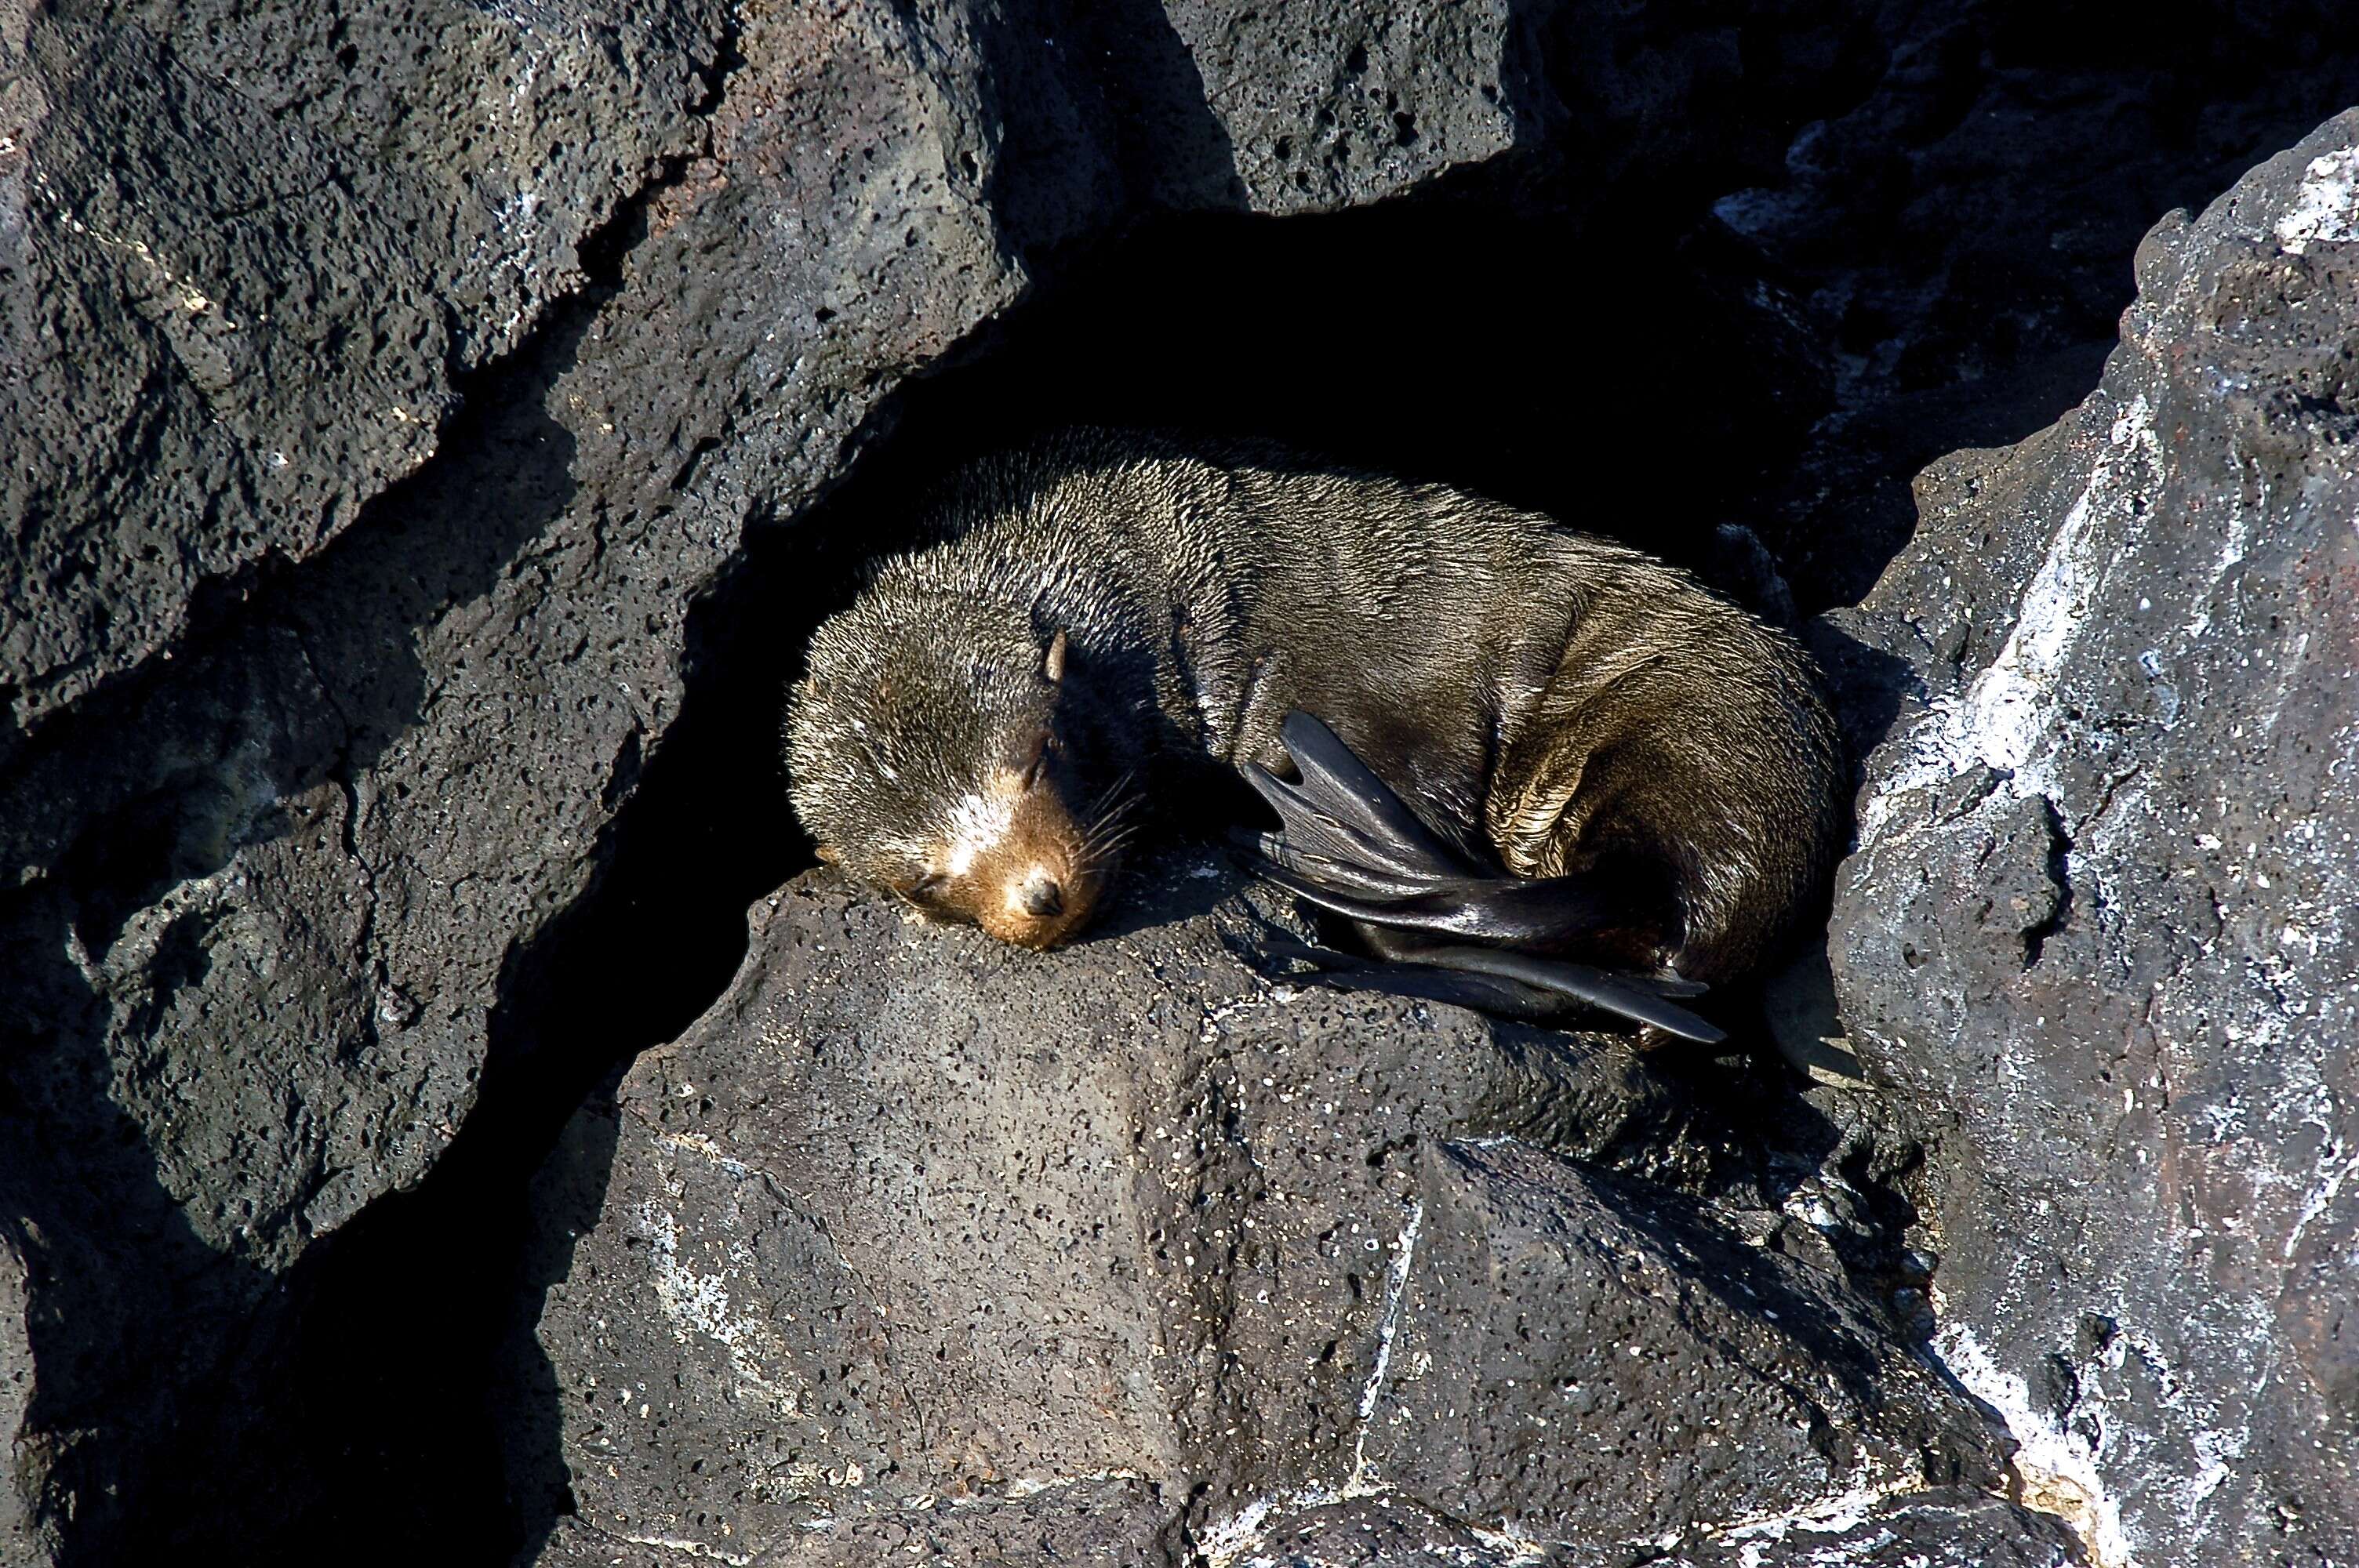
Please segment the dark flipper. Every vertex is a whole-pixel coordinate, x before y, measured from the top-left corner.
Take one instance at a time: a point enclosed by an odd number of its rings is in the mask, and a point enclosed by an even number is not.
[[[1299,762],[1304,773],[1300,784],[1288,783],[1256,763],[1245,766],[1245,778],[1279,816],[1288,855],[1336,861],[1343,866],[1430,881],[1477,876],[1481,871],[1436,835],[1387,790],[1391,810],[1373,810],[1364,788],[1386,789],[1355,758],[1351,759],[1366,781],[1361,791],[1330,787],[1328,773]],[[1318,732],[1347,759],[1353,754],[1321,725]]]
[[[1337,989],[1375,992],[1452,1004],[1501,1017],[1540,1023],[1562,1017],[1565,1000],[1558,993],[1485,975],[1400,962],[1371,969],[1337,971],[1325,976],[1325,983]]]
[[[1335,885],[1350,885],[1350,867],[1340,876],[1321,876],[1316,860],[1299,869],[1280,864],[1265,869],[1265,876],[1305,900],[1345,917],[1392,928],[1449,936],[1510,943],[1540,944],[1561,942],[1604,927],[1614,914],[1593,878],[1454,880],[1390,897],[1356,895]]]
[[[1484,977],[1507,979],[1547,990],[1700,1043],[1715,1044],[1725,1038],[1725,1032],[1667,999],[1657,984],[1645,977],[1614,973],[1585,965],[1533,957],[1501,947],[1451,946],[1419,952],[1416,961]],[[1684,991],[1690,982],[1671,982]]]
[[[1254,764],[1245,776],[1279,815],[1284,832],[1257,839],[1269,880],[1316,905],[1385,933],[1410,933],[1412,943],[1386,943],[1403,962],[1425,972],[1411,984],[1363,976],[1352,983],[1435,997],[1526,1017],[1549,1010],[1555,997],[1605,1010],[1686,1038],[1716,1043],[1724,1033],[1667,998],[1699,995],[1705,988],[1693,982],[1621,974],[1516,949],[1560,946],[1626,918],[1631,911],[1595,875],[1524,880],[1479,866],[1430,827],[1322,722],[1299,710],[1287,716],[1281,734],[1302,778],[1291,784]]]
[[[1310,714],[1295,709],[1282,721],[1281,738],[1302,777],[1300,792],[1334,819],[1440,873],[1469,874],[1479,870],[1438,834],[1349,749],[1329,727]]]

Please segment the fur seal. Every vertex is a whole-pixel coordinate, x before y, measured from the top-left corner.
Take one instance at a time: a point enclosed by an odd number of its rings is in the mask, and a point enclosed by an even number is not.
[[[1838,738],[1807,657],[1792,640],[1647,554],[1456,490],[1304,462],[1270,449],[1076,428],[966,469],[927,518],[919,547],[880,564],[853,604],[819,627],[788,705],[785,743],[793,806],[826,860],[938,916],[973,921],[1006,941],[1047,948],[1087,924],[1137,805],[1187,799],[1210,772],[1245,778],[1277,809],[1285,831],[1260,838],[1273,880],[1355,922],[1378,954],[1456,976],[1440,994],[1516,1011],[1560,1010],[1568,997],[1702,1039],[1720,1033],[1671,1002],[1745,969],[1820,884],[1839,833]]]

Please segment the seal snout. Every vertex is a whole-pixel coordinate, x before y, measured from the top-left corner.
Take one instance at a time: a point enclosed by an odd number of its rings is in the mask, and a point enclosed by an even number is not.
[[[920,905],[938,916],[973,922],[1002,941],[1038,949],[1058,946],[1086,925],[1106,881],[1106,859],[1054,787],[1011,774],[996,780],[952,811],[940,849],[931,860],[940,869]]]
[[[1015,891],[1016,900],[1028,914],[1039,919],[1052,919],[1064,912],[1064,897],[1062,888],[1045,868],[1035,866]]]

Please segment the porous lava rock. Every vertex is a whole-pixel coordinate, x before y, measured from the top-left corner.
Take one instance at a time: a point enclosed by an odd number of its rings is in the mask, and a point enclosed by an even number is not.
[[[1495,1023],[1461,1010],[1265,976],[1282,943],[1253,903],[1213,899],[1231,873],[1183,861],[1130,896],[1126,927],[1046,957],[929,925],[817,872],[756,907],[748,958],[730,991],[679,1042],[641,1057],[613,1100],[581,1113],[539,1183],[545,1299],[531,1330],[560,1412],[555,1439],[581,1530],[791,1564],[848,1563],[885,1541],[983,1563],[1032,1537],[1124,1563],[1413,1563],[1420,1552],[1586,1563],[1646,1541],[1666,1550],[1858,1497],[1995,1484],[2003,1454],[1982,1414],[1850,1300],[1844,1280],[1746,1240],[1709,1206],[1636,1173],[1678,1166],[1687,1113],[1628,1041]],[[2051,1540],[2027,1519],[2009,1540]]]
[[[1200,411],[1410,468],[1505,454],[1500,492],[1678,531],[1745,516],[1770,549],[1736,548],[1765,600],[1810,609],[1852,596],[1898,537],[1893,508],[1857,526],[1843,503],[1959,440],[1940,405],[1958,366],[2006,375],[2114,308],[2114,240],[2188,181],[2213,190],[2333,74],[2332,8],[2201,6],[2127,38],[2047,5],[1758,5],[1738,16],[1679,6],[1093,5],[358,0],[332,8],[191,3],[16,6],[0,23],[0,1559],[50,1566],[164,1558],[288,1561],[504,1551],[512,1511],[547,1552],[679,1559],[568,1516],[562,1466],[503,1475],[495,1428],[525,1418],[516,1453],[559,1454],[554,1387],[491,1409],[531,1171],[599,1074],[694,1018],[733,970],[743,905],[800,854],[765,759],[783,645],[820,610],[808,552],[874,543],[822,525],[838,486],[977,431],[915,433],[923,393],[1036,346],[1040,300],[1077,300],[1098,352],[1060,407]],[[798,1541],[853,1559],[939,1531],[1008,1557],[1184,1540],[1214,1514],[1111,1477],[1083,1517],[1057,1499],[923,1498]],[[1913,1158],[1875,1112],[1845,1123],[1843,1174],[1797,1155],[1791,1249],[1862,1268],[1842,1314],[1884,1310],[1885,1182]],[[1400,1553],[1508,1552],[1395,1491],[1266,1515],[1268,1542],[1374,1531]],[[1602,386],[1678,449],[1686,518],[1658,505],[1658,464],[1565,462]],[[1675,1134],[1636,1164],[1550,1175],[1566,1235],[1590,1235],[1614,1181],[1680,1176],[1721,1155]],[[1768,186],[1798,124],[1832,116],[1786,159],[1800,218],[1698,236],[1714,196]],[[1506,1188],[1420,1153],[1430,1206]],[[1885,654],[1864,648],[1840,695],[1872,718]],[[2286,1331],[2333,1386],[2333,1322]],[[1990,334],[1991,301],[2040,297]],[[1843,245],[1895,234],[1864,266]]]
[[[1313,211],[1377,200],[1519,144],[1547,116],[1516,41],[1543,14],[1299,7],[1258,28],[1153,5],[574,4],[381,1],[347,7],[16,7],[0,25],[0,498],[7,521],[0,574],[0,951],[6,952],[0,1169],[39,1374],[6,1480],[10,1505],[95,1562],[287,1525],[341,1451],[292,1438],[278,1373],[319,1271],[296,1272],[319,1242],[435,1168],[473,1111],[484,1079],[533,1053],[539,945],[610,863],[610,828],[679,715],[691,607],[736,561],[748,531],[798,516],[844,473],[886,398],[1027,294],[1037,277],[1153,211]],[[1309,189],[1240,166],[1233,149],[1287,141],[1319,174]],[[1364,105],[1397,85],[1419,93],[1414,137]],[[247,1481],[221,1479],[256,1433]]]
[[[199,593],[269,560],[304,560],[348,528],[368,499],[428,458],[466,373],[516,348],[551,303],[581,286],[577,247],[665,160],[692,149],[729,23],[718,0],[645,0],[618,6],[382,5],[319,24],[302,5],[14,12],[0,26],[0,196],[10,263],[0,289],[0,447],[21,457],[0,475],[0,508],[15,521],[0,628],[1,759],[38,720],[173,643],[188,630]]]
[[[14,1455],[34,1447],[39,1440],[27,1420],[33,1390],[34,1367],[26,1318],[27,1303],[27,1271],[22,1259],[8,1237],[0,1234],[0,1449]],[[55,1541],[42,1541],[40,1526],[19,1487],[0,1487],[0,1562],[32,1562]]]
[[[1843,630],[1900,664],[1899,717],[1867,767],[1857,853],[1844,865],[1833,918],[1833,965],[1850,1037],[1935,1146],[1930,1206],[1945,1249],[1933,1282],[1946,1365],[2011,1422],[2026,1486],[2079,1521],[2103,1562],[2345,1562],[2359,1552],[2359,1325],[2351,1287],[2359,1257],[2359,112],[2351,112],[2253,171],[2197,217],[2167,217],[2137,252],[2138,292],[2099,387],[2066,419],[2012,449],[1957,452],[1919,479],[1919,531]]]

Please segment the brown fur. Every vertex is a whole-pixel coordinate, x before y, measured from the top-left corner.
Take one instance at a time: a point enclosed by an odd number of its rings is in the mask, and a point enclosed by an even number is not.
[[[1309,465],[1254,448],[1197,448],[1122,432],[1075,431],[981,464],[962,476],[931,525],[937,543],[882,565],[863,598],[814,635],[811,684],[790,708],[788,747],[795,805],[808,828],[856,876],[899,889],[944,871],[963,799],[1041,752],[1018,831],[929,891],[937,911],[1040,946],[1079,931],[1101,893],[1126,770],[1139,770],[1148,800],[1178,798],[1190,766],[1287,765],[1277,726],[1290,708],[1316,713],[1443,833],[1529,877],[1644,863],[1669,877],[1671,918],[1599,938],[1598,957],[1717,981],[1753,963],[1827,871],[1839,818],[1835,735],[1807,661],[1791,640],[1643,553],[1453,491]],[[1071,892],[1056,917],[1011,916],[1011,889],[1039,867]]]

